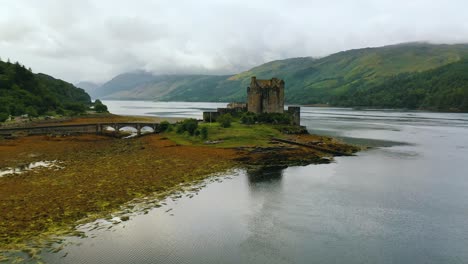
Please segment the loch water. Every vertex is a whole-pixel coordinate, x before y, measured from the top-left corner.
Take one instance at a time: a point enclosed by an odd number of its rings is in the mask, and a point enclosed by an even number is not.
[[[59,252],[42,251],[42,260],[47,263],[468,263],[468,114],[385,110],[355,110],[351,109],[302,107],[301,121],[311,133],[335,136],[352,143],[373,146],[368,150],[351,157],[337,157],[333,163],[250,172],[239,170],[227,173],[220,181],[213,181],[192,197],[185,196],[176,200],[168,199],[163,207],[151,209],[147,214],[139,214],[109,229],[87,231],[87,238],[67,237],[68,244]],[[132,101],[105,101],[111,112],[118,114],[201,118],[201,111],[225,106],[220,103],[175,103]]]

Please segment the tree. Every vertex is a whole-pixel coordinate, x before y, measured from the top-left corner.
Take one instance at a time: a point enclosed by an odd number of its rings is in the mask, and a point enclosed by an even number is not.
[[[182,133],[187,132],[192,136],[193,136],[198,127],[198,121],[195,119],[186,119],[177,125],[177,133]]]
[[[205,126],[203,127],[202,128],[200,134],[202,138],[203,139],[207,139],[208,137],[208,130],[206,126]]]
[[[169,129],[170,125],[171,124],[167,121],[162,121],[160,124],[160,131],[163,132],[167,131]]]
[[[37,111],[34,107],[30,106],[29,106],[25,109],[26,113],[27,115],[28,113],[28,116],[32,117],[36,117],[38,116],[38,112]]]
[[[0,112],[0,122],[4,122],[5,121],[9,118],[9,114],[2,112]]]
[[[233,119],[233,118],[230,113],[222,115],[217,118],[217,122],[220,123],[221,127],[227,128],[231,126],[231,123]]]
[[[107,113],[108,111],[108,110],[107,106],[102,103],[99,99],[96,99],[94,103],[94,110],[99,113]]]
[[[260,113],[257,117],[258,122],[262,123],[275,124],[290,124],[291,122],[291,118],[289,114],[287,113]]]
[[[73,114],[77,114],[84,113],[86,110],[86,106],[84,104],[80,103],[67,103],[69,104],[65,104],[65,108],[73,112]]]
[[[256,120],[257,122],[257,117],[255,113],[249,112],[245,112],[241,117],[241,123],[246,124],[255,124]]]

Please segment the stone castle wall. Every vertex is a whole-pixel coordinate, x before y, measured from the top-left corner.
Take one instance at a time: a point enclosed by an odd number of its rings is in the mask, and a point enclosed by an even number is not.
[[[298,126],[300,126],[300,107],[294,106],[289,106],[288,108],[288,112],[291,117],[291,125]]]
[[[284,81],[279,79],[275,78],[268,80],[257,80],[256,77],[252,77],[250,86],[247,89],[248,99],[247,106],[249,112],[257,113],[284,113]]]

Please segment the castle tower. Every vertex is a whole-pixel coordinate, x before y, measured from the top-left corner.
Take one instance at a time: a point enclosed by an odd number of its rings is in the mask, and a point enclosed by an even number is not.
[[[257,80],[256,77],[252,77],[250,85],[247,89],[248,98],[247,105],[249,112],[258,113],[284,113],[284,81],[276,78],[273,78],[269,80]]]

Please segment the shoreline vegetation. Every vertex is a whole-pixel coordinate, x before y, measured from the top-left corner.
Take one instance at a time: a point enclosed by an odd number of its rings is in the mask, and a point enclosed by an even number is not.
[[[289,166],[328,163],[334,159],[332,155],[312,148],[275,141],[271,138],[278,138],[304,144],[315,145],[332,150],[350,154],[357,152],[361,148],[343,143],[331,137],[303,134],[284,134],[284,126],[261,124],[246,125],[233,121],[228,128],[218,123],[200,123],[197,130],[192,133],[177,131],[174,125],[169,125],[165,132],[157,134],[148,134],[141,137],[122,139],[101,135],[50,135],[21,137],[10,139],[0,139],[0,172],[8,168],[15,168],[41,161],[57,161],[59,166],[40,167],[20,173],[0,176],[0,260],[2,260],[2,251],[22,251],[32,256],[40,247],[34,249],[33,243],[49,238],[75,234],[78,223],[88,222],[107,217],[119,211],[123,205],[133,200],[156,196],[160,200],[186,187],[199,182],[210,176],[238,168],[253,170],[272,165],[285,167]],[[76,124],[94,122],[148,121],[163,121],[159,118],[147,117],[132,117],[104,114],[70,119],[49,121],[55,124]],[[173,118],[171,122],[179,121]]]

